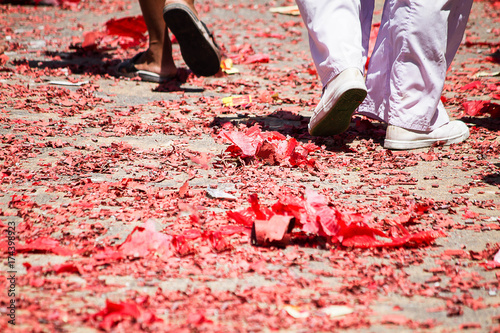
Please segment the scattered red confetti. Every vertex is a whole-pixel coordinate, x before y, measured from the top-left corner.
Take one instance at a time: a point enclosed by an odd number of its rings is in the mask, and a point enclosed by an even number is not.
[[[271,165],[284,164],[288,164],[291,166],[314,166],[314,160],[306,158],[310,152],[317,150],[316,146],[312,144],[301,145],[293,138],[289,138],[277,132],[262,132],[259,127],[256,125],[243,132],[237,131],[223,131],[218,135],[231,141],[233,145],[229,146],[226,151],[234,156],[239,156],[243,158],[253,157]]]
[[[412,151],[389,151],[382,148],[385,126],[357,115],[351,127],[339,137],[315,138],[307,134],[307,114],[320,99],[321,85],[307,48],[307,34],[301,19],[267,14],[270,4],[211,1],[198,4],[199,13],[215,35],[226,59],[221,65],[234,73],[199,79],[180,66],[179,81],[157,86],[109,76],[119,60],[129,58],[148,47],[144,20],[136,15],[140,8],[131,0],[84,2],[76,0],[44,0],[60,7],[19,4],[1,4],[4,30],[0,47],[0,206],[3,259],[8,262],[8,228],[16,221],[16,298],[19,322],[29,331],[57,331],[77,328],[126,332],[153,331],[302,331],[383,330],[382,325],[393,325],[392,330],[498,330],[498,316],[469,322],[471,311],[485,314],[497,311],[500,245],[494,242],[499,229],[497,160],[500,152],[498,108],[500,89],[494,65],[498,63],[498,1],[477,1],[461,52],[448,73],[442,100],[452,118],[462,118],[470,127],[471,137],[463,144]],[[414,297],[440,305],[429,309],[443,321],[410,319]],[[392,312],[374,313],[377,304],[386,305],[396,299],[405,301],[388,305]],[[174,45],[174,61],[184,67],[178,45]],[[348,315],[334,316],[334,307],[351,308]],[[369,45],[372,49],[379,25],[374,23]],[[221,96],[239,96],[230,104],[221,103]],[[9,330],[6,316],[0,317],[0,330]],[[5,291],[10,287],[6,276],[0,276],[0,284]],[[0,295],[1,304],[10,302],[6,292]],[[96,26],[98,16],[112,19]],[[236,19],[217,16],[227,11]],[[213,141],[222,138],[226,147]]]
[[[149,311],[145,311],[139,307],[139,305],[133,302],[124,302],[116,303],[106,300],[106,307],[101,310],[90,317],[93,320],[101,319],[99,324],[99,328],[108,331],[119,322],[125,319],[130,318],[138,322],[141,326],[145,325],[146,326],[156,322],[163,322]]]
[[[133,17],[126,17],[118,19],[110,19],[105,24],[105,29],[102,31],[92,31],[84,33],[84,40],[81,46],[85,49],[102,49],[113,48],[118,46],[124,49],[138,46],[142,44],[146,41],[146,35],[147,31],[145,22],[142,16],[137,16]]]
[[[443,231],[423,231],[411,233],[401,224],[394,222],[395,228],[392,232],[397,234],[392,236],[381,230],[369,226],[370,217],[348,212],[342,212],[337,209],[332,209],[327,205],[326,198],[314,192],[308,191],[306,199],[288,198],[278,202],[269,209],[261,206],[256,195],[250,196],[251,208],[238,212],[231,212],[228,216],[247,226],[253,220],[254,238],[256,245],[268,245],[274,241],[284,244],[289,242],[284,240],[285,233],[289,233],[290,218],[295,217],[295,222],[303,231],[321,236],[330,237],[332,241],[336,241],[346,247],[369,248],[411,246],[417,246],[430,244],[437,238],[445,236]]]
[[[496,118],[500,117],[500,104],[492,103],[488,101],[470,101],[468,102],[464,102],[463,107],[464,105],[464,111],[466,115],[471,116],[483,116],[488,113],[492,118]]]

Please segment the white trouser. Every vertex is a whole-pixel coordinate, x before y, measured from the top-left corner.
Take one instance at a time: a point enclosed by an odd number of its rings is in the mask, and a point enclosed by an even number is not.
[[[435,129],[449,122],[448,116],[440,99],[445,80],[446,72],[454,57],[462,39],[472,4],[472,0],[385,0],[381,24],[373,53],[370,58],[366,79],[368,96],[357,111],[362,114],[389,124],[409,129],[427,131]],[[369,38],[374,8],[374,0],[296,0],[309,33],[309,41],[312,57],[323,85],[325,85],[338,74],[349,67],[358,67],[363,73],[368,54]]]

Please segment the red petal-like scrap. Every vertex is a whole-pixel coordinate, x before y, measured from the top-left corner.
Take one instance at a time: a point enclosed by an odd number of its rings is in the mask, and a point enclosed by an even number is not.
[[[264,220],[268,220],[274,213],[268,209],[264,207],[261,207],[259,201],[257,194],[254,193],[249,196],[249,201],[251,205],[251,209],[252,209],[255,215],[256,219]]]
[[[120,321],[125,317],[129,317],[138,321],[143,322],[147,324],[151,324],[155,322],[162,321],[162,319],[158,318],[153,314],[149,312],[142,310],[139,305],[133,302],[124,302],[116,303],[106,300],[106,307],[100,311],[91,316],[92,319],[102,318],[102,320],[99,324],[99,328],[109,331],[115,324]]]
[[[33,241],[25,244],[16,244],[16,253],[53,253],[57,255],[68,256],[72,255],[78,251],[63,247],[59,245],[59,241],[55,239],[44,237],[40,237]],[[7,242],[0,242],[0,248],[6,251],[7,247]]]
[[[67,273],[77,273],[81,275],[82,274],[82,270],[80,265],[73,263],[64,263],[66,264],[62,264],[53,266],[53,269],[56,274]]]
[[[124,36],[140,39],[143,38],[147,31],[147,28],[144,19],[141,15],[136,16],[120,18],[121,19],[115,19],[113,18],[106,22],[106,30],[109,35]]]
[[[255,220],[252,232],[252,244],[254,245],[267,246],[271,245],[282,246],[286,246],[290,241],[290,235],[289,233],[293,227],[293,224],[291,225],[293,218],[292,216],[274,215],[268,220]]]
[[[250,227],[253,225],[253,221],[255,220],[255,215],[252,209],[251,208],[247,208],[247,209],[240,211],[237,212],[229,211],[227,213],[228,218],[232,219],[237,223],[245,226]]]
[[[482,110],[485,105],[488,101],[483,101],[477,100],[475,101],[468,101],[463,103],[464,111],[466,115],[473,117],[483,114]]]
[[[244,64],[263,63],[268,63],[270,59],[270,57],[268,54],[264,54],[260,53],[258,54],[252,55],[247,57],[243,63]]]
[[[474,101],[468,101],[463,103],[464,111],[466,115],[473,117],[478,116],[482,116],[488,113],[492,118],[496,118],[500,117],[500,105],[489,101],[479,100]]]
[[[260,130],[256,124],[245,132],[233,131],[230,132],[226,131],[222,131],[219,136],[226,138],[239,148],[241,152],[242,157],[254,157],[263,141],[262,137],[260,135]]]
[[[101,32],[97,31],[91,31],[89,32],[85,32],[83,36],[84,38],[83,42],[82,43],[82,48],[87,49],[92,49],[97,47],[101,38],[105,36],[105,34]]]
[[[149,220],[141,227],[136,227],[122,244],[117,249],[126,256],[143,257],[147,255],[151,252],[161,255],[168,256],[172,255],[172,250],[171,246],[173,237],[156,231],[153,220]]]

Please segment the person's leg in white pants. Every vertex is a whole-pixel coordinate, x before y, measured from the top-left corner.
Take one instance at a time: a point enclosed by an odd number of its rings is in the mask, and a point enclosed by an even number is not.
[[[429,0],[414,1],[386,0],[378,38],[368,68],[366,79],[368,98],[360,109],[361,113],[399,127],[421,131],[431,131],[449,122],[449,118],[440,100],[445,80],[446,72],[461,42],[473,0]]]
[[[324,86],[336,76],[348,68],[357,68],[364,73],[367,54],[371,24],[374,7],[374,0],[363,1],[359,0],[350,1],[314,0],[297,0],[301,15],[308,30],[311,54],[321,80]]]
[[[372,118],[384,121],[393,126],[421,132],[429,133],[449,123],[449,119],[440,100],[447,70],[460,44],[473,0],[438,0],[432,1],[386,0],[380,29],[367,73],[366,84],[368,96],[359,109],[360,113]],[[356,68],[362,72],[366,60],[374,0],[362,1],[296,0],[308,30],[311,53],[321,80],[327,89],[346,68]]]
[[[353,112],[365,98],[367,91],[363,77],[363,73],[366,61],[374,0],[362,1],[297,0],[302,17],[308,29],[311,53],[324,88],[322,97],[309,123],[309,131],[312,135],[325,136],[339,134],[348,128]]]

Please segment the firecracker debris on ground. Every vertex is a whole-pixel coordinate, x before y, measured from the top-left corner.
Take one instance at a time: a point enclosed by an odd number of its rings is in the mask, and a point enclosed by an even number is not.
[[[180,69],[177,79],[161,85],[116,76],[116,65],[147,47],[147,33],[136,0],[56,0],[49,6],[0,3],[0,215],[2,270],[0,277],[0,331],[5,332],[185,331],[216,332],[398,332],[413,331],[452,332],[500,332],[500,221],[499,217],[500,151],[500,1],[475,1],[463,42],[449,71],[442,99],[451,117],[468,123],[472,135],[465,143],[406,151],[384,150],[385,125],[356,115],[346,133],[326,138],[311,137],[306,124],[321,96],[321,85],[309,53],[307,33],[292,1],[197,1],[196,6],[224,52],[221,73],[207,78],[193,76],[185,65],[174,39],[174,58]],[[370,43],[375,41],[383,1],[378,1]]]

